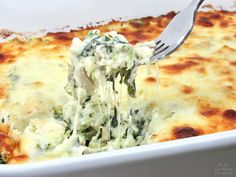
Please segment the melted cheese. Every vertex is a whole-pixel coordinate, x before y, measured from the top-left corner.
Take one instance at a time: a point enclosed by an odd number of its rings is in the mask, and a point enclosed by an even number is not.
[[[25,129],[21,139],[21,143],[23,144],[22,149],[23,152],[27,154],[32,158],[35,158],[54,148],[58,145],[61,144],[64,139],[65,133],[65,129],[66,125],[64,122],[55,120],[56,119],[31,119],[29,124]]]
[[[66,84],[67,64],[66,62],[55,60],[52,61],[44,59],[38,60],[39,57],[33,56],[36,58],[28,58],[27,56],[22,58],[18,61],[12,65],[7,74],[10,81],[8,91],[8,98],[3,104],[4,110],[9,113],[10,117],[9,121],[14,124],[14,127],[21,130],[25,128],[23,124],[27,125],[28,121],[32,118],[47,118],[52,116],[52,109],[55,107],[61,107],[67,100],[67,95],[65,94],[63,84]],[[56,86],[61,85],[60,88]],[[54,88],[57,87],[57,89]]]
[[[150,62],[149,60],[152,55],[155,43],[151,41],[147,43],[140,43],[134,46],[129,44],[125,38],[114,31],[101,35],[99,31],[90,31],[83,42],[75,38],[71,47],[72,55],[67,87],[68,93],[73,96],[73,100],[68,103],[63,109],[65,117],[65,121],[72,123],[71,128],[73,132],[71,136],[77,136],[81,146],[77,149],[81,152],[81,148],[83,148],[83,153],[89,153],[99,151],[115,149],[143,144],[149,134],[149,124],[154,114],[150,114],[150,111],[147,111],[147,102],[135,104],[131,97],[135,97],[135,79],[137,66],[141,63]],[[124,84],[128,85],[124,96],[129,99],[129,103],[133,106],[124,107],[120,98],[124,97],[119,89]],[[89,148],[84,149],[85,146]]]

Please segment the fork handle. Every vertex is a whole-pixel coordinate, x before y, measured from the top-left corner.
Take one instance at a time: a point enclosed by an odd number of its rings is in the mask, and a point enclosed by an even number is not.
[[[192,2],[185,8],[188,9],[192,9],[190,8],[195,9],[195,13],[196,12],[204,1],[205,0],[192,0]]]

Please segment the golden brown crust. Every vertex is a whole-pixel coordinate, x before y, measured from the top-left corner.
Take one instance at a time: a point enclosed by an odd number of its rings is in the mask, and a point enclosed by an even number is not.
[[[181,127],[175,127],[173,130],[173,135],[176,139],[180,139],[185,138],[197,136],[201,134],[200,131],[197,130],[191,127],[187,126],[183,126]]]
[[[0,122],[0,151],[1,157],[2,159],[4,155],[4,159],[5,163],[21,163],[27,160],[28,159],[27,155],[23,154],[22,155],[19,151],[19,142],[13,137],[9,136],[9,128],[11,128],[7,125],[1,124]]]

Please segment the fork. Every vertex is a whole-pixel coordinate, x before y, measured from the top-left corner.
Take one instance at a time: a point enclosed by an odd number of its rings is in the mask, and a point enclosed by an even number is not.
[[[194,22],[196,18],[196,15],[197,11],[203,2],[205,0],[192,0],[192,2],[183,10],[176,15],[156,40],[155,39],[156,46],[154,50],[153,56],[151,57],[151,61],[160,60],[174,52],[177,48],[181,46],[185,40],[186,40],[193,28]]]

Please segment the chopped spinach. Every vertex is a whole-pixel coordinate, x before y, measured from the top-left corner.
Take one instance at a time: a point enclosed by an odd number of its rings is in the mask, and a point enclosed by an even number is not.
[[[52,149],[52,146],[50,142],[49,144],[48,144],[43,148],[47,151]]]
[[[114,129],[115,128],[118,126],[117,114],[117,110],[118,109],[114,108],[114,114],[111,121],[111,125]]]
[[[120,80],[121,84],[123,82],[127,85],[127,89],[128,93],[131,97],[135,97],[136,89],[135,79],[131,84],[129,81],[129,79],[132,73],[133,69],[132,67],[131,69],[125,70],[127,69],[123,69],[120,71],[121,81]]]
[[[136,128],[137,126],[137,131],[134,131],[133,133],[134,139],[137,139],[137,137],[142,135],[143,131],[145,128],[145,121],[142,117],[142,119],[135,122]]]
[[[61,110],[53,109],[54,113],[53,111],[54,115],[54,118],[58,120],[62,120],[63,122],[63,112]]]
[[[85,103],[91,100],[91,96],[89,94],[85,100]]]
[[[91,96],[89,95],[88,95],[82,104],[82,108],[84,109],[86,105],[86,103],[90,101],[91,100]]]
[[[11,73],[11,74],[8,75],[8,76],[12,82],[15,82],[19,80],[20,78],[20,76],[16,74]]]
[[[128,135],[128,131],[129,129],[128,127],[125,131],[125,132],[122,138],[126,139]]]
[[[7,157],[5,153],[3,152],[1,152],[0,155],[0,164],[6,164],[7,162]]]
[[[1,123],[5,123],[5,121],[4,117],[2,117],[0,118],[1,122]]]
[[[89,140],[93,139],[91,138],[97,134],[96,128],[95,130],[92,126],[89,126],[89,127],[85,129],[82,131],[81,130],[81,135],[82,133],[86,141],[91,141]]]
[[[134,80],[131,84],[129,83],[126,84],[128,88],[128,92],[131,97],[135,97],[136,89],[135,81]]]
[[[72,124],[70,119],[66,121],[65,119],[64,121],[64,116],[62,110],[59,110],[54,108],[53,111],[54,117],[56,120],[63,121],[65,124],[66,122],[65,132],[65,136],[69,137],[70,136],[72,135],[73,131],[71,129],[71,124]]]
[[[79,56],[87,57],[88,56],[93,56],[95,51],[95,48],[100,45],[103,45],[108,53],[112,53],[114,48],[115,44],[127,44],[127,42],[125,41],[120,40],[119,37],[114,37],[108,34],[103,35],[105,36],[100,36],[100,33],[98,31],[94,30],[95,31],[90,31],[86,37],[87,40],[89,40],[87,44],[83,49]]]
[[[94,37],[86,46],[85,46],[80,55],[81,56],[85,57],[94,55],[94,51],[95,51],[94,49],[100,44],[98,40],[97,39],[101,37],[99,36]]]
[[[41,151],[48,151],[52,149],[53,147],[51,143],[50,143],[48,144],[47,144],[44,146],[43,147],[39,144],[36,145],[37,149],[39,149]]]
[[[36,148],[41,151],[42,149],[40,145],[41,144],[36,144]]]
[[[68,137],[72,135],[73,131],[71,128],[71,124],[72,124],[70,119],[66,122],[67,121],[63,121],[66,123],[65,131],[65,135]]]

